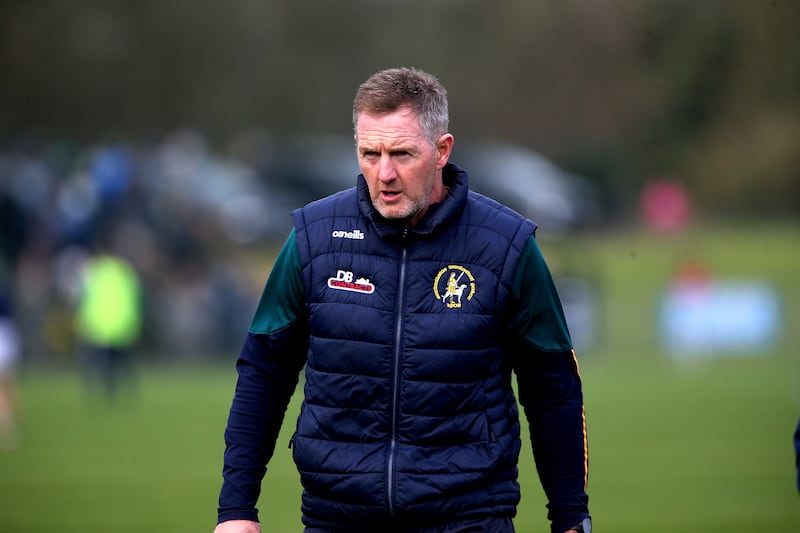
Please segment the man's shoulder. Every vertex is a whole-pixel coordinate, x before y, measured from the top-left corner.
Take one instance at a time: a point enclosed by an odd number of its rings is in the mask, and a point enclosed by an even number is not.
[[[496,230],[501,230],[505,228],[509,230],[516,230],[522,227],[526,232],[533,233],[537,227],[535,223],[509,207],[489,197],[470,189],[468,196],[469,216],[473,224],[478,224],[486,226]]]

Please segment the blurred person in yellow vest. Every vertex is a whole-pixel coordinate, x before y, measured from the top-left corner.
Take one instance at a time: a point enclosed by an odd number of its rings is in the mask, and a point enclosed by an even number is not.
[[[133,364],[131,351],[139,338],[142,324],[141,291],[139,278],[134,268],[128,261],[101,246],[87,260],[82,271],[80,296],[77,311],[77,332],[86,349],[86,373],[87,383],[91,388],[100,384],[109,399],[115,396],[122,381],[132,379]]]

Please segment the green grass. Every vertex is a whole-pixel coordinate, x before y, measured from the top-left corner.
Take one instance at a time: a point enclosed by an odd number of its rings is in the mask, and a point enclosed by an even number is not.
[[[556,271],[564,265],[596,272],[603,288],[603,336],[597,347],[581,354],[590,442],[590,506],[599,530],[621,533],[645,531],[674,532],[723,532],[800,531],[800,499],[796,489],[792,434],[800,412],[800,367],[796,350],[800,340],[800,252],[797,226],[705,230],[686,238],[653,239],[642,233],[585,237],[568,243],[543,243],[544,251]],[[23,414],[23,443],[17,451],[0,452],[0,532],[192,532],[213,530],[223,447],[222,435],[235,379],[232,360],[227,366],[194,368],[152,367],[140,369],[136,394],[113,406],[89,397],[73,372],[25,372],[20,380]],[[654,325],[655,305],[677,261],[688,257],[705,261],[717,275],[739,277],[763,277],[781,293],[786,321],[780,342],[751,357],[712,358],[690,364],[675,364],[659,349]],[[260,506],[265,532],[286,533],[299,531],[299,483],[287,447],[298,405],[295,398],[264,484]],[[525,443],[521,464],[522,502],[516,523],[519,532],[547,531],[545,501],[535,475],[529,445]]]

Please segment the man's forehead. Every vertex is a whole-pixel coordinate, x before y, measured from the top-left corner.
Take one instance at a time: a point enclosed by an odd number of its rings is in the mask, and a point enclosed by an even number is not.
[[[387,146],[410,145],[416,145],[425,139],[421,132],[401,130],[393,128],[366,128],[364,129],[359,129],[356,141],[358,146],[389,145]]]
[[[391,123],[360,123],[357,132],[356,141],[358,147],[369,147],[381,145],[394,147],[401,146],[416,146],[427,141],[424,133],[418,125]]]

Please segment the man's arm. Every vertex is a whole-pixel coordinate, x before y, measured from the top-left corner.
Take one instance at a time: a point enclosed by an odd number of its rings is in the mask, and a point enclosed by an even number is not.
[[[535,240],[532,236],[524,250],[516,271],[512,291],[516,304],[512,322],[513,344],[510,348],[513,355],[513,363],[518,382],[519,398],[528,420],[536,467],[544,490],[548,498],[548,515],[553,533],[577,531],[574,527],[589,517],[586,487],[588,468],[588,457],[581,381],[577,362],[556,287]]]
[[[529,424],[532,447],[537,469],[544,491],[548,498],[548,517],[551,521],[553,533],[560,533],[576,525],[588,516],[588,496],[586,492],[586,481],[588,462],[584,415],[580,380],[575,359],[572,352],[545,353],[529,347],[518,352],[525,360],[516,366],[520,402],[524,409]]]
[[[223,482],[219,498],[218,523],[233,521],[258,522],[256,505],[267,463],[272,456],[286,409],[297,384],[300,370],[304,364],[308,338],[307,320],[304,315],[302,280],[293,231],[281,250],[265,288],[245,342],[237,362],[238,379],[225,433],[226,450],[224,455]],[[243,525],[226,523],[222,531]],[[253,531],[251,523],[248,529],[233,529],[233,531]]]

